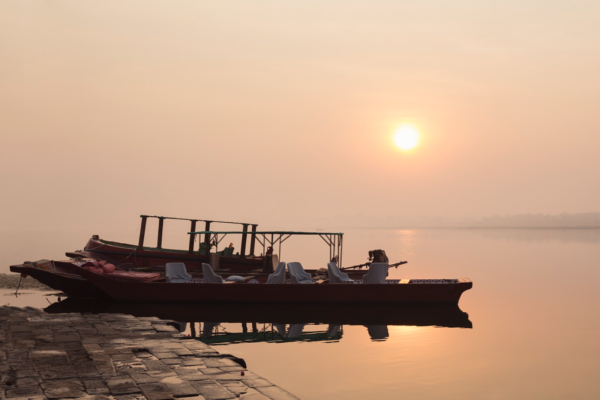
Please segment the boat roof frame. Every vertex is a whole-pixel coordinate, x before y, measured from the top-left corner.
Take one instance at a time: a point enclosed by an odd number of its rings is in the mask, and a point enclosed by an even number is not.
[[[164,219],[175,220],[191,221],[202,222],[210,222],[227,224],[246,225],[255,225],[257,226],[258,224],[243,222],[221,221],[206,219],[185,218],[173,217],[160,216],[146,215],[140,215],[140,217]]]
[[[224,221],[219,221],[203,219],[195,219],[172,217],[145,215],[140,215],[141,219],[140,235],[139,237],[138,248],[143,248],[145,236],[147,219],[150,218],[155,218],[159,220],[157,243],[156,248],[162,248],[163,228],[165,220],[181,220],[191,222],[190,230],[195,232],[197,222],[205,222],[205,232],[210,230],[211,223],[218,223],[242,225],[243,229],[242,232],[247,232],[250,225],[252,231],[256,231],[259,224]],[[242,257],[246,255],[246,240],[247,234],[242,237],[241,253]],[[188,253],[193,253],[195,235],[190,235]],[[253,235],[251,240],[249,254],[254,256],[255,240],[256,236]],[[205,235],[204,242],[207,248],[206,253],[208,253],[210,249],[209,240],[210,242],[210,234]]]
[[[205,236],[205,238],[209,238],[214,235],[214,240],[217,252],[219,243],[229,234],[242,234],[244,238],[247,233],[251,235],[252,241],[257,240],[263,247],[263,254],[266,254],[266,249],[267,245],[274,247],[278,242],[279,246],[278,256],[281,257],[281,244],[294,235],[303,236],[319,236],[328,245],[330,250],[329,261],[333,260],[334,257],[337,257],[337,266],[342,269],[343,241],[343,237],[344,233],[340,232],[313,232],[291,231],[254,231],[250,232],[244,231],[195,231],[187,233],[190,235],[190,242],[192,242],[196,234]],[[223,235],[220,239],[218,235]]]

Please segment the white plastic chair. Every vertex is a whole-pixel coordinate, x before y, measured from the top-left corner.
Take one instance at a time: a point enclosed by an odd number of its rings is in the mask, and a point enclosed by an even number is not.
[[[299,262],[292,262],[287,264],[288,270],[290,274],[291,282],[293,284],[312,284],[312,278],[310,274],[305,272],[302,266]]]
[[[170,283],[187,283],[191,282],[192,277],[188,274],[184,263],[177,262],[179,263],[168,263],[165,265],[166,281]]]
[[[284,284],[285,282],[285,271],[286,263],[284,262],[280,262],[275,272],[269,275],[268,277],[267,284]]]
[[[203,263],[202,266],[204,279],[204,283],[213,283],[222,284],[223,280],[221,276],[215,274],[211,266],[208,264]]]
[[[370,266],[369,271],[364,275],[363,280],[363,284],[381,284],[385,283],[386,278],[388,275],[388,271],[389,267],[388,263],[372,263]]]
[[[331,261],[328,265],[328,269],[329,283],[333,284],[352,283],[355,281],[350,279],[348,274],[340,271],[336,264]]]

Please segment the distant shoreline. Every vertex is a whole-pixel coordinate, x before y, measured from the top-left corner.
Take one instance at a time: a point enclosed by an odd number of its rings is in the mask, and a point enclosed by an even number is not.
[[[407,226],[403,227],[340,227],[336,229],[465,229],[465,230],[469,229],[476,230],[474,229],[489,230],[508,230],[512,229],[525,230],[600,230],[600,227],[575,227],[571,226],[563,227],[522,227],[478,226],[430,226],[426,227],[422,226]]]
[[[20,275],[16,273],[6,274],[0,273],[0,289],[15,289],[16,291],[18,284],[19,286]],[[32,277],[28,277],[21,280],[21,285],[20,283],[19,289],[33,290],[39,290],[44,291],[53,289],[41,283]]]

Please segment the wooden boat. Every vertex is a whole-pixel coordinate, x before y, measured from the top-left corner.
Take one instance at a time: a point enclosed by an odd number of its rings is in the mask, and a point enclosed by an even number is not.
[[[141,224],[139,241],[137,245],[115,242],[103,239],[95,235],[88,241],[83,251],[69,252],[65,254],[69,257],[81,257],[105,260],[126,269],[160,270],[167,262],[184,262],[188,271],[200,270],[202,263],[214,264],[211,259],[217,255],[220,269],[235,272],[251,272],[262,271],[266,273],[273,272],[273,261],[270,255],[277,244],[279,245],[279,255],[281,255],[281,244],[291,236],[300,235],[312,235],[321,237],[330,248],[330,256],[328,261],[335,257],[339,260],[338,265],[343,271],[342,260],[342,253],[343,233],[272,231],[258,232],[256,224],[141,215],[142,220]],[[164,249],[162,245],[163,231],[165,220],[182,220],[191,222],[187,250]],[[147,218],[155,218],[159,220],[157,243],[156,247],[144,246]],[[227,235],[241,235],[241,250],[235,254],[232,244],[219,252],[219,244]],[[226,224],[237,224],[242,225],[242,231],[215,231],[209,229],[213,223]],[[196,231],[197,222],[205,222],[205,231]],[[257,243],[262,246],[263,250],[260,255],[256,255]],[[194,247],[197,238],[199,243],[197,251]],[[250,240],[248,253],[247,249],[248,235]],[[214,246],[215,251],[211,252]]]
[[[192,230],[189,234],[189,247],[188,251],[162,249],[162,235],[165,219],[182,219],[167,217],[154,217],[143,215],[138,246],[102,240],[95,235],[91,238],[83,251],[66,253],[72,260],[24,264],[11,267],[11,271],[33,276],[43,283],[72,297],[91,298],[102,295],[102,290],[97,289],[91,290],[94,286],[83,276],[81,268],[71,268],[90,260],[103,260],[115,265],[118,270],[129,270],[151,272],[158,272],[163,278],[154,283],[164,283],[165,264],[172,262],[183,262],[191,276],[200,278],[201,263],[207,262],[212,265],[219,274],[226,278],[231,275],[243,275],[247,280],[259,283],[265,283],[269,275],[273,270],[273,263],[277,263],[278,256],[271,253],[275,245],[279,244],[279,256],[281,252],[281,244],[293,235],[309,235],[318,236],[330,246],[330,260],[335,260],[341,270],[347,272],[352,279],[360,279],[368,271],[358,269],[371,263],[346,268],[342,268],[342,255],[343,233],[273,231],[257,232],[257,224],[243,224],[243,231],[194,231],[197,221],[203,221],[207,230],[213,222],[228,223],[232,222],[197,220],[190,220]],[[159,218],[159,227],[157,247],[153,248],[144,247],[144,240],[147,218]],[[228,235],[241,235],[241,253],[234,255],[231,246],[222,251],[218,251],[218,244]],[[327,279],[327,269],[306,271],[322,279]],[[262,245],[264,254],[259,257],[254,255],[256,241]],[[245,254],[247,235],[251,235],[250,250],[249,255]],[[198,251],[194,251],[195,237],[204,238],[204,242],[200,241]],[[252,231],[248,232],[248,225],[252,225]],[[209,251],[214,244],[215,252]],[[397,266],[406,262],[401,262],[393,265]]]
[[[108,296],[90,282],[76,273],[69,272],[64,267],[66,264],[73,265],[67,261],[40,260],[35,262],[27,262],[23,264],[10,266],[10,272],[20,273],[24,278],[29,276],[50,287],[55,290],[61,291],[71,297],[85,299],[108,298]]]
[[[256,232],[257,224],[179,218],[156,216],[141,215],[142,220],[141,224],[139,240],[137,245],[122,243],[101,239],[96,234],[88,241],[83,251],[66,253],[70,257],[77,256],[114,261],[124,264],[124,267],[152,269],[170,262],[184,262],[189,270],[201,269],[201,263],[210,263],[210,249],[218,244],[212,239],[210,234],[204,235],[204,240],[199,240],[198,250],[194,249],[196,235],[189,235],[188,250],[164,249],[162,245],[164,224],[166,220],[182,220],[191,222],[191,232],[195,231],[197,222],[204,222],[206,231],[210,230],[211,224],[217,223],[226,224],[239,224],[244,228],[239,232],[242,236],[241,248],[238,253],[234,255],[234,248],[230,246],[215,253],[218,254],[221,268],[236,271],[264,270],[266,259],[264,255],[259,256],[255,255]],[[155,218],[159,220],[157,243],[156,247],[149,247],[144,245],[145,240],[146,226],[148,218]],[[246,247],[248,236],[250,236],[250,246],[248,254],[246,254]],[[253,227],[249,233],[249,226]]]
[[[29,276],[58,291],[62,291],[70,297],[81,299],[85,299],[108,298],[109,297],[80,275],[81,268],[67,270],[66,265],[77,266],[87,261],[97,260],[94,258],[83,258],[79,257],[74,260],[41,260],[33,262],[26,262],[22,264],[10,266],[10,271],[21,274],[26,277]],[[269,273],[257,272],[250,272],[218,271],[220,275],[226,278],[232,275],[239,275],[244,276],[248,280],[252,279],[262,284],[267,282]],[[354,279],[361,279],[368,270],[350,270],[350,276]],[[314,270],[306,270],[311,274],[322,278],[326,278],[326,272]],[[203,277],[201,272],[196,270],[192,270],[188,272],[195,278],[201,279]],[[160,281],[164,282],[164,268],[157,267],[152,270],[158,271],[161,276]],[[110,258],[106,261],[112,261],[119,269],[124,265]]]
[[[251,284],[252,280],[245,283],[228,282],[223,284],[192,283],[130,282],[91,272],[72,264],[66,267],[72,273],[80,275],[116,301],[187,302],[234,302],[241,303],[248,302],[271,303],[360,303],[457,304],[463,292],[473,287],[469,279],[426,280],[412,280],[408,279],[389,281],[385,284],[376,285],[362,284],[329,284],[325,283],[307,284]]]

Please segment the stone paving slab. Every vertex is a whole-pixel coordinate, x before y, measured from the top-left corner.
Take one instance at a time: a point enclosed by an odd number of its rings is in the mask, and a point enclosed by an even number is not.
[[[21,308],[2,306],[0,310],[0,399],[21,400],[75,399],[90,400],[157,400],[181,398],[187,400],[218,400],[242,398],[248,400],[288,400],[296,397],[257,375],[244,369],[227,355],[221,355],[211,347],[197,340],[185,339],[170,325],[155,317],[138,318],[122,314],[48,314],[31,307]]]

